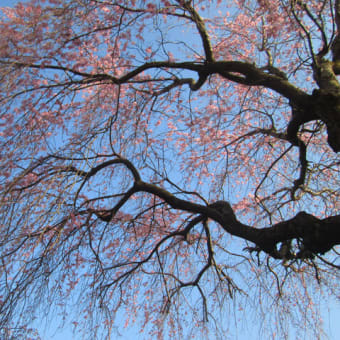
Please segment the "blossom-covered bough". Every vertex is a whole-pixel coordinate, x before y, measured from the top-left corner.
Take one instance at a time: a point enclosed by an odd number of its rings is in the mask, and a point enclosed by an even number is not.
[[[217,338],[227,335],[228,303],[247,314],[250,300],[259,312],[265,331],[287,335],[291,326],[289,315],[300,321],[295,332],[322,332],[316,303],[320,297],[338,296],[340,227],[339,203],[340,99],[340,0],[275,0],[193,1],[31,0],[2,10],[0,29],[0,187],[1,191],[0,212],[0,322],[3,334],[9,338],[31,333],[32,321],[58,306],[67,320],[85,325],[92,332],[83,335],[101,337],[114,331],[116,317],[125,311],[127,324],[137,318],[152,335],[161,337],[167,332],[173,338],[205,330],[214,332]]]

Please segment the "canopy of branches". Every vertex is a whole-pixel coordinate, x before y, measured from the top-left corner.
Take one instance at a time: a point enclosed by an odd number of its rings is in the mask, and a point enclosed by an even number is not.
[[[224,338],[231,334],[232,315],[245,320],[254,308],[263,326],[261,331],[287,339],[296,322],[295,334],[322,334],[317,302],[329,296],[338,296],[340,227],[339,203],[340,99],[340,0],[157,0],[28,0],[11,7],[1,7],[0,26],[0,323],[0,337],[29,336],[35,320],[57,308],[86,337],[104,339],[117,328],[116,317],[121,321],[123,314],[127,325],[137,319],[150,337],[180,338],[210,331],[208,338]]]

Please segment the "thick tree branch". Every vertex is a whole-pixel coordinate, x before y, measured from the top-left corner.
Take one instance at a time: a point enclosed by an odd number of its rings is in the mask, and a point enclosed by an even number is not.
[[[330,217],[323,219],[319,219],[311,215],[304,212],[300,212],[290,220],[284,221],[267,228],[258,229],[253,226],[246,225],[238,221],[228,202],[220,201],[210,205],[206,206],[194,203],[178,198],[166,190],[155,185],[139,181],[134,185],[135,191],[141,191],[150,193],[162,199],[173,208],[195,213],[200,215],[191,225],[192,227],[196,224],[204,220],[203,216],[213,219],[221,225],[224,230],[230,234],[252,242],[261,250],[267,253],[274,258],[283,258],[277,250],[277,244],[293,239],[301,240],[301,250],[294,256],[299,257],[303,257],[302,253],[307,251],[317,254],[322,254],[328,251],[335,245],[340,244],[340,215]]]
[[[250,86],[263,86],[271,89],[282,95],[289,100],[297,105],[307,105],[310,97],[307,93],[294,86],[287,80],[280,76],[267,73],[254,65],[246,62],[234,61],[217,61],[206,66],[209,75],[216,73],[226,78],[239,83]]]
[[[191,4],[191,1],[182,1],[178,0],[177,2],[181,4],[183,8],[189,12],[192,20],[195,24],[200,35],[202,41],[205,54],[206,61],[209,62],[213,62],[214,60],[212,49],[209,37],[207,32],[206,29],[204,21],[193,7]]]
[[[336,35],[334,39],[331,47],[333,60],[334,65],[333,66],[334,71],[336,74],[340,74],[340,1],[336,0],[334,5],[335,19],[336,29],[337,27]]]
[[[228,79],[245,85],[254,86],[264,86],[277,92],[297,105],[306,105],[310,99],[310,95],[293,85],[287,80],[280,76],[267,73],[254,65],[246,62],[234,61],[215,61],[205,64],[194,61],[182,62],[175,62],[163,61],[146,63],[128,72],[124,75],[118,78],[107,73],[92,73],[84,72],[70,68],[56,65],[25,63],[14,61],[1,61],[1,63],[11,66],[26,68],[48,69],[69,72],[77,76],[83,77],[89,80],[108,80],[117,85],[128,82],[145,71],[157,68],[164,68],[195,71],[200,75],[205,75],[199,83],[203,85],[204,81],[209,75],[218,74]],[[191,84],[191,81],[186,80],[185,83]],[[150,80],[145,79],[145,82],[149,82]],[[197,86],[196,90],[201,86]]]
[[[280,243],[289,241],[295,239],[301,241],[301,250],[294,255],[296,258],[303,257],[304,252],[308,251],[309,253],[322,254],[328,251],[335,245],[340,244],[340,215],[330,217],[323,219],[319,219],[310,214],[303,212],[298,213],[296,216],[289,220],[281,222],[266,228],[259,229],[254,226],[245,225],[238,220],[229,203],[225,201],[217,201],[207,206],[192,202],[179,198],[167,190],[154,184],[142,181],[138,172],[132,163],[122,157],[102,163],[88,172],[81,171],[72,167],[66,168],[70,171],[75,173],[80,176],[84,177],[85,181],[102,169],[113,164],[124,164],[131,172],[134,179],[134,184],[122,197],[118,203],[112,209],[104,210],[89,209],[89,213],[94,213],[97,217],[106,222],[110,222],[115,215],[119,210],[130,198],[134,194],[140,192],[148,193],[156,196],[164,201],[174,209],[190,212],[198,215],[182,230],[177,233],[186,237],[189,232],[194,226],[208,218],[213,220],[220,224],[223,229],[228,233],[254,243],[257,250],[261,250],[267,253],[274,258],[282,258],[282,254],[278,251],[277,247]],[[295,183],[295,191],[305,177],[306,168],[303,163],[300,177]],[[305,153],[302,157],[301,163],[305,162]]]

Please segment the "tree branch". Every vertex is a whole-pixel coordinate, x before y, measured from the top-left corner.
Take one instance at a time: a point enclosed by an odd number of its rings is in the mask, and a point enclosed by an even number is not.
[[[208,34],[206,30],[205,24],[203,20],[194,8],[190,3],[190,1],[178,1],[180,0],[176,1],[181,4],[183,8],[187,10],[190,14],[192,20],[195,24],[200,35],[202,41],[206,59],[207,63],[215,61],[214,60],[212,49],[210,41]]]
[[[295,255],[297,257],[302,257],[302,253],[307,251],[317,254],[322,254],[328,251],[335,245],[340,244],[340,215],[330,217],[323,219],[319,219],[305,212],[301,212],[291,219],[263,229],[258,229],[253,226],[246,225],[238,221],[228,202],[223,202],[222,206],[219,201],[207,206],[194,203],[178,198],[166,190],[155,185],[139,181],[134,184],[136,192],[141,191],[150,193],[162,199],[173,208],[195,213],[200,214],[199,218],[193,220],[192,226],[204,220],[203,216],[210,218],[219,223],[225,231],[232,235],[253,242],[261,250],[267,253],[274,258],[284,258],[279,253],[276,246],[281,242],[293,239],[302,240],[300,252]]]

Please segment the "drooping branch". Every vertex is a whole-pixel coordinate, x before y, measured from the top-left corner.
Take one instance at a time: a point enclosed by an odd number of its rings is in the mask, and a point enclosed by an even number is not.
[[[295,86],[281,76],[267,73],[254,65],[247,62],[235,61],[215,61],[207,63],[202,63],[194,61],[181,62],[159,61],[149,62],[137,67],[118,78],[108,73],[92,73],[76,70],[72,68],[56,65],[27,63],[14,61],[1,61],[1,63],[9,66],[21,68],[33,68],[37,69],[63,71],[82,77],[90,82],[93,81],[110,81],[114,84],[120,85],[130,81],[145,71],[159,68],[170,69],[187,70],[197,72],[199,76],[204,74],[206,77],[214,74],[218,74],[232,81],[249,86],[263,86],[271,89],[282,95],[289,100],[297,105],[306,105],[310,99],[310,95]],[[191,81],[184,81],[188,84],[192,87]],[[145,83],[153,80],[145,79]],[[204,82],[200,81],[201,87]],[[195,90],[199,90],[198,86]]]
[[[302,257],[302,253],[307,251],[317,254],[322,254],[328,251],[335,245],[340,244],[340,215],[329,217],[324,219],[320,219],[304,212],[300,212],[293,218],[263,229],[258,229],[254,226],[246,225],[238,221],[228,202],[220,201],[214,203],[208,206],[201,205],[184,200],[178,198],[166,190],[155,185],[140,181],[135,184],[136,190],[150,193],[155,195],[162,199],[173,208],[200,214],[214,220],[220,224],[224,230],[230,234],[252,242],[261,250],[276,258],[282,258],[277,249],[277,245],[282,242],[293,239],[301,240],[303,247],[295,256]],[[200,222],[204,218],[198,218],[195,222]]]
[[[305,212],[301,212],[291,219],[263,228],[244,224],[239,221],[229,203],[225,201],[217,201],[209,205],[204,205],[192,202],[188,200],[180,198],[166,189],[154,184],[143,181],[138,171],[131,162],[121,157],[119,157],[100,164],[88,172],[82,171],[72,167],[66,167],[63,171],[68,171],[84,178],[85,181],[103,169],[110,166],[119,164],[123,165],[131,172],[133,180],[133,184],[127,192],[122,194],[121,198],[118,202],[112,209],[104,210],[88,209],[88,213],[94,213],[101,221],[109,222],[129,199],[136,193],[148,193],[159,198],[173,209],[181,211],[185,211],[197,215],[192,220],[182,231],[178,231],[175,235],[181,235],[185,237],[195,225],[202,222],[208,218],[217,222],[225,231],[231,235],[239,237],[255,244],[257,249],[265,252],[274,258],[283,258],[283,255],[278,252],[278,244],[295,239],[301,243],[301,249],[294,256],[298,258],[304,257],[304,253],[313,254],[323,254],[328,251],[334,246],[340,243],[340,215],[333,216],[321,219]]]
[[[302,257],[302,251],[307,251],[317,254],[322,254],[328,251],[335,245],[340,244],[340,215],[321,219],[314,217],[313,215],[301,212],[291,219],[279,223],[266,228],[258,229],[254,226],[246,225],[238,221],[229,203],[224,201],[217,201],[207,206],[188,201],[177,197],[173,194],[165,189],[154,184],[147,183],[139,179],[139,175],[136,175],[134,184],[126,198],[115,207],[111,213],[111,218],[131,195],[138,192],[145,192],[157,196],[173,208],[177,210],[187,211],[199,215],[187,227],[183,233],[188,233],[191,228],[198,223],[202,222],[205,218],[209,218],[219,223],[226,232],[230,234],[252,242],[261,250],[266,252],[274,258],[282,258],[277,249],[277,244],[293,239],[300,240],[304,248],[295,256]],[[138,174],[138,172],[131,163],[128,163],[130,169],[134,174]]]
[[[205,54],[205,58],[208,63],[213,62],[214,60],[212,49],[210,41],[205,25],[204,21],[198,13],[191,4],[191,1],[185,1],[177,0],[177,2],[181,4],[183,8],[189,12],[192,20],[195,24],[200,35],[202,42]]]

